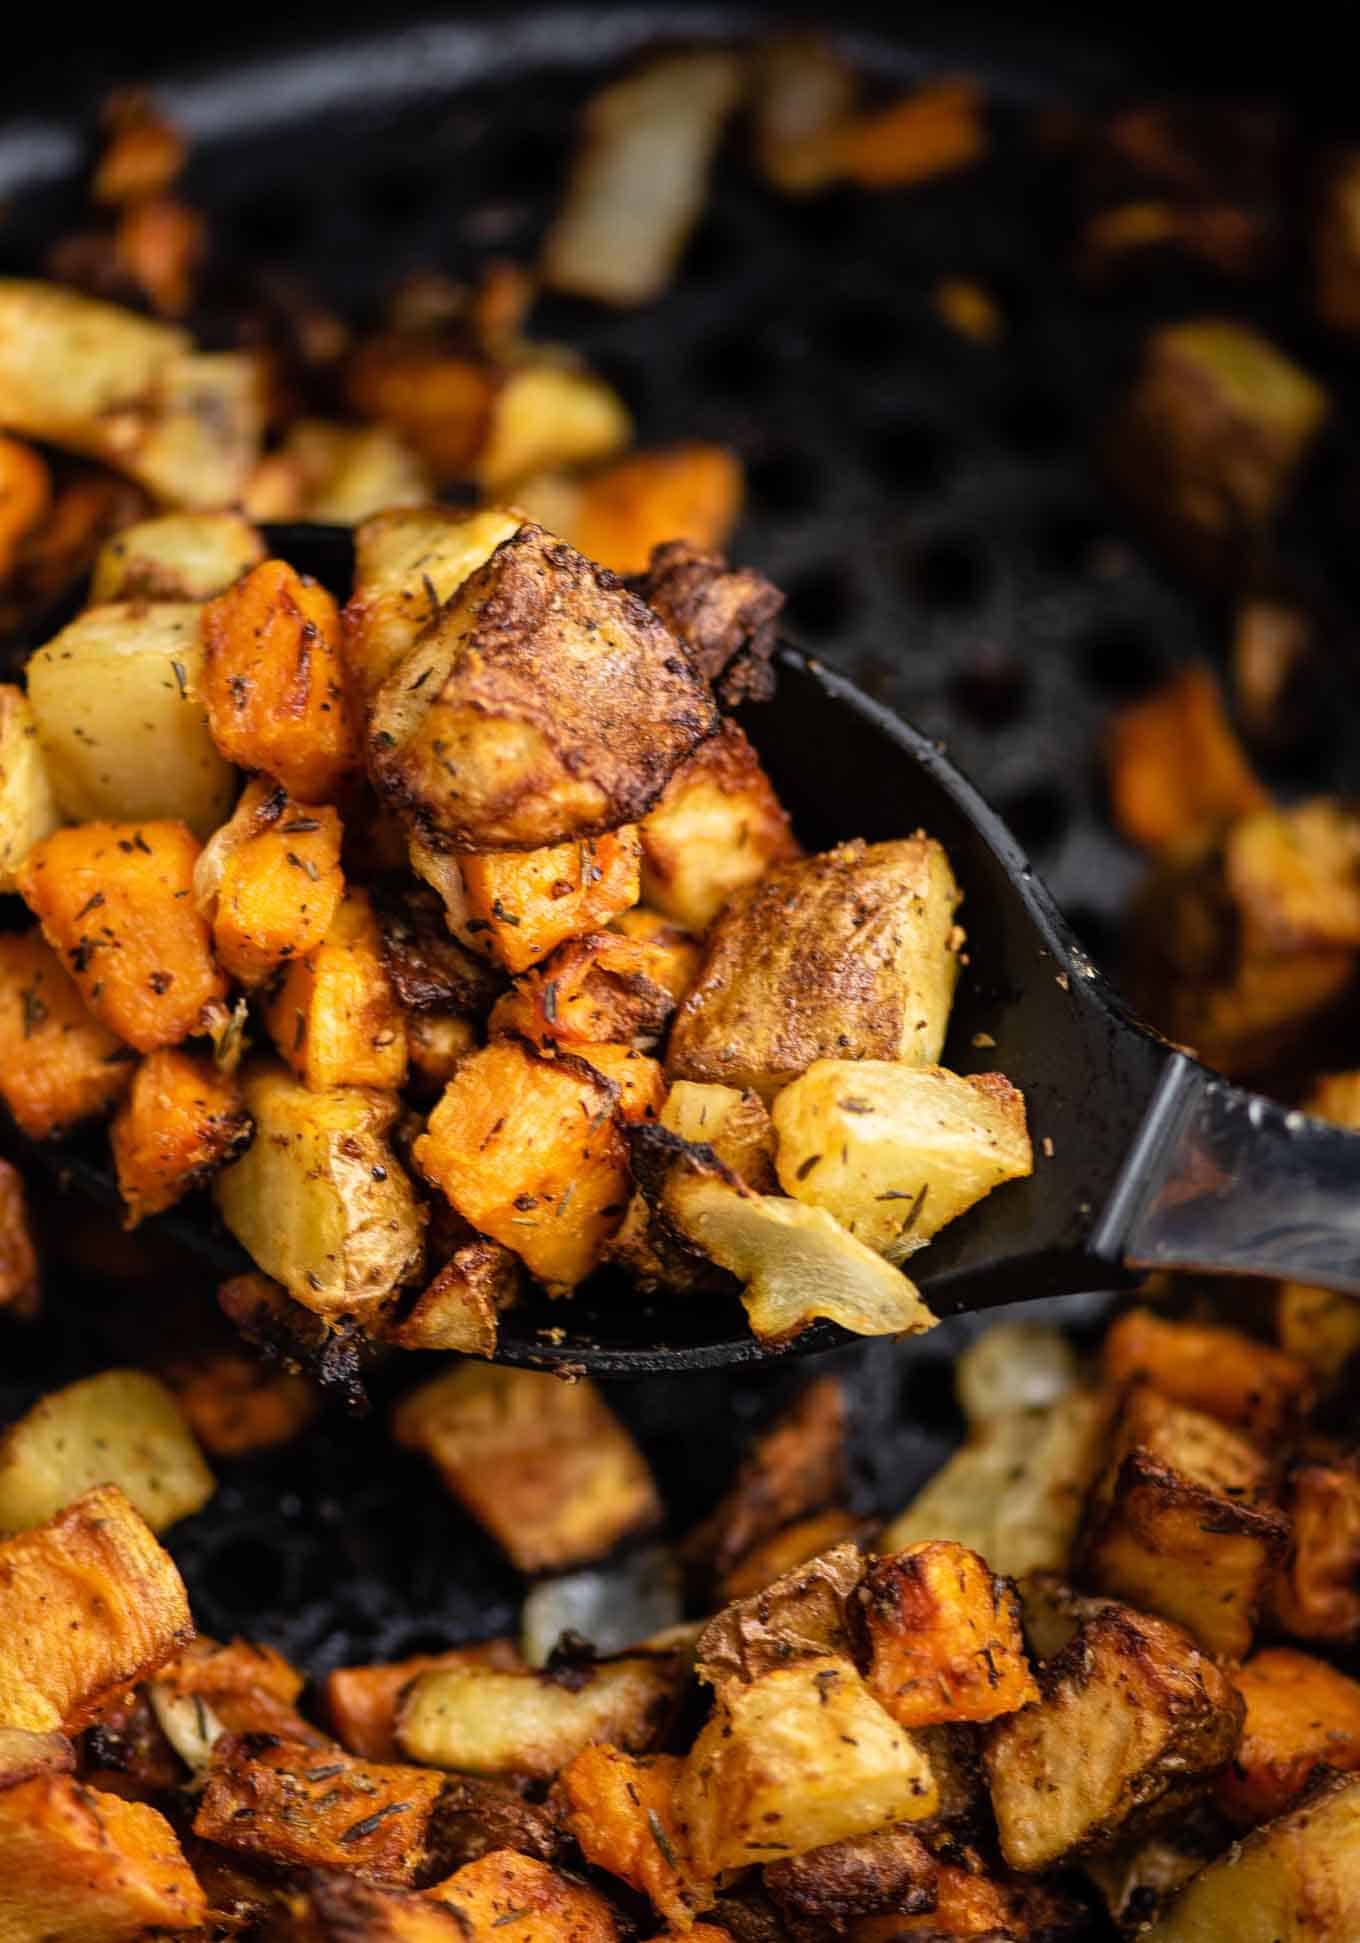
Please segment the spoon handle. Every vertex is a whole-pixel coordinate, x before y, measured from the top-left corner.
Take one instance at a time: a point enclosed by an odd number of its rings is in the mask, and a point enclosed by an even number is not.
[[[1181,1053],[1171,1057],[1094,1237],[1097,1252],[1132,1267],[1257,1275],[1297,1280],[1360,1295],[1360,1136],[1232,1085]]]

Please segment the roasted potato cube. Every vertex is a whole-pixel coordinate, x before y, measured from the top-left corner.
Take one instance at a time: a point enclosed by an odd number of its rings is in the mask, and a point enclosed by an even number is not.
[[[662,1508],[643,1456],[598,1391],[588,1380],[566,1385],[544,1373],[468,1364],[449,1371],[402,1398],[392,1423],[396,1442],[428,1454],[456,1499],[494,1536],[520,1571],[561,1570],[607,1553],[621,1538],[658,1522]]]
[[[1160,1393],[1237,1428],[1263,1447],[1271,1450],[1310,1406],[1310,1371],[1299,1359],[1232,1329],[1169,1320],[1146,1308],[1130,1310],[1112,1322],[1102,1348],[1105,1379],[1116,1386],[1144,1380]]]
[[[463,583],[522,524],[518,515],[494,507],[467,514],[436,505],[380,512],[356,529],[355,590],[343,614],[342,652],[356,694],[370,699],[418,636]]]
[[[72,1772],[76,1761],[76,1750],[71,1740],[56,1731],[41,1733],[25,1729],[0,1726],[0,1793],[38,1776]]]
[[[749,1186],[763,1192],[776,1186],[773,1166],[774,1134],[768,1111],[756,1094],[728,1087],[677,1080],[661,1100],[656,1117],[660,1125],[690,1144],[710,1146],[718,1161]],[[634,1193],[623,1223],[610,1243],[609,1256],[643,1285],[686,1293],[720,1274],[682,1240],[640,1189]]]
[[[1324,323],[1332,330],[1348,333],[1360,330],[1360,151],[1350,147],[1334,157],[1327,172],[1314,239],[1314,263],[1317,309]]]
[[[1269,1463],[1250,1443],[1209,1416],[1170,1401],[1143,1384],[1132,1388],[1114,1425],[1110,1458],[1090,1497],[1080,1547],[1083,1572],[1094,1588],[1183,1624],[1208,1652],[1240,1660],[1250,1647],[1257,1611],[1288,1546],[1289,1521],[1266,1500]]]
[[[797,1568],[755,1594],[729,1605],[706,1624],[695,1643],[695,1665],[700,1678],[724,1693],[730,1685],[749,1685],[770,1671],[798,1660],[820,1662],[828,1656],[850,1660],[856,1651],[847,1610],[861,1582],[865,1564],[854,1544],[843,1544]]]
[[[919,1821],[934,1813],[939,1796],[927,1758],[870,1694],[849,1660],[828,1654],[771,1670],[751,1683],[728,1685],[688,1756],[676,1792],[677,1809],[699,1874],[706,1876],[795,1855],[871,1831],[893,1821]]]
[[[865,1682],[883,1707],[904,1727],[917,1728],[949,1721],[987,1721],[1015,1711],[1039,1697],[1021,1636],[1019,1599],[1009,1582],[995,1577],[977,1554],[954,1541],[937,1539],[871,1563],[857,1595],[868,1654]]]
[[[954,1369],[954,1393],[972,1429],[995,1417],[1022,1408],[1032,1409],[1056,1402],[1078,1386],[1081,1368],[1071,1339],[1057,1328],[1029,1320],[991,1324],[961,1351]]]
[[[213,1192],[224,1221],[259,1266],[303,1306],[324,1317],[360,1315],[379,1306],[419,1270],[423,1257],[423,1212],[386,1139],[397,1113],[396,1098],[373,1090],[349,1087],[312,1092],[277,1065],[258,1061],[243,1076],[244,1103],[257,1131],[249,1151],[215,1178]]]
[[[618,394],[601,376],[561,358],[526,359],[498,374],[484,435],[472,469],[484,492],[493,497],[513,488],[519,480],[550,468],[588,466],[607,458],[629,444],[633,430],[631,418]]]
[[[725,1602],[745,1600],[845,1541],[869,1537],[869,1522],[845,1506],[830,1506],[789,1523],[743,1555],[718,1581],[718,1595]]]
[[[266,557],[262,536],[239,513],[229,512],[165,514],[127,527],[104,543],[95,564],[89,598],[91,606],[115,602],[200,602],[218,595]]]
[[[449,925],[475,949],[484,949],[511,973],[521,973],[566,940],[596,932],[639,899],[640,847],[637,830],[625,826],[597,837],[525,852],[504,851],[464,857],[459,861],[466,915]]]
[[[984,1759],[1003,1857],[1023,1871],[1045,1868],[1073,1853],[1100,1847],[1173,1812],[1233,1755],[1241,1732],[1243,1702],[1229,1680],[1181,1628],[1113,1604],[1087,1621],[1067,1647],[1039,1667],[1040,1699],[990,1728],[984,1747]]]
[[[260,986],[284,963],[301,957],[324,939],[339,909],[344,890],[340,856],[342,829],[333,807],[295,803],[284,789],[261,777],[248,782],[231,817],[208,841],[195,869],[194,890],[197,907],[212,928],[214,952],[226,971],[246,987]]]
[[[1259,1651],[1243,1665],[1230,1670],[1230,1677],[1245,1702],[1246,1711],[1241,1741],[1232,1762],[1216,1782],[1215,1799],[1237,1827],[1251,1827],[1285,1812],[1297,1801],[1319,1767],[1348,1772],[1360,1768],[1360,1684],[1313,1656],[1283,1646]]]
[[[7,580],[21,556],[23,541],[49,514],[52,500],[50,471],[39,453],[22,441],[0,434],[0,582]]]
[[[898,1263],[996,1187],[1034,1171],[1023,1096],[999,1073],[961,1077],[938,1066],[909,1067],[892,1061],[820,1059],[780,1091],[771,1111],[778,1140],[776,1166],[784,1192],[810,1206],[823,1208],[860,1242]]]
[[[898,1824],[766,1865],[763,1878],[767,1893],[786,1918],[796,1926],[811,1923],[829,1925],[833,1931],[844,1932],[851,1918],[878,1914],[911,1915],[936,1909],[940,1872],[935,1858],[909,1826]]]
[[[531,1272],[554,1288],[570,1289],[596,1266],[605,1244],[626,1210],[630,1188],[624,1144],[613,1118],[616,1090],[584,1062],[573,1058],[539,1059],[519,1040],[499,1039],[463,1059],[413,1150],[416,1165],[474,1227],[519,1254]]]
[[[529,849],[602,834],[647,812],[679,764],[717,725],[707,686],[659,620],[610,576],[536,526],[526,523],[477,570],[392,671],[374,699],[369,728],[370,771],[384,798],[458,850]]]
[[[226,999],[227,985],[213,958],[209,931],[192,903],[193,874],[200,846],[181,822],[116,823],[92,822],[55,832],[29,854],[20,872],[19,890],[41,924],[47,940],[65,961],[90,1012],[113,1032],[141,1052],[151,1052],[206,1029],[210,1007]]]
[[[269,1367],[256,1356],[223,1349],[199,1354],[178,1356],[160,1370],[200,1446],[213,1457],[235,1458],[285,1443],[305,1429],[320,1409],[320,1390],[300,1373]]]
[[[1281,1349],[1307,1367],[1321,1388],[1329,1388],[1341,1378],[1360,1345],[1360,1300],[1345,1294],[1302,1283],[1290,1282],[1280,1284],[1276,1321]]]
[[[143,1371],[110,1369],[48,1393],[6,1431],[0,1443],[0,1529],[26,1530],[58,1515],[64,1506],[95,1485],[116,1484],[152,1530],[158,1532],[200,1508],[214,1492],[215,1482],[172,1394],[157,1378]]]
[[[375,425],[352,426],[312,419],[298,421],[289,428],[278,456],[297,467],[301,482],[302,514],[308,521],[353,526],[389,509],[425,505],[434,495],[434,481],[418,453],[390,427]]]
[[[509,1639],[494,1639],[475,1645],[450,1649],[441,1653],[420,1654],[380,1665],[335,1668],[325,1680],[325,1710],[339,1740],[349,1752],[368,1761],[388,1762],[401,1758],[395,1732],[397,1710],[403,1692],[420,1674],[452,1667],[467,1666],[512,1671],[523,1666],[519,1653]]]
[[[974,1428],[967,1442],[951,1457],[882,1533],[878,1548],[887,1554],[936,1537],[953,1539],[976,1551],[998,1572],[1014,1578],[1066,1567],[1089,1482],[1100,1461],[1109,1412],[1101,1396],[1075,1389],[1045,1407],[1017,1408],[994,1416]]]
[[[660,1755],[638,1758],[612,1745],[596,1744],[583,1749],[559,1775],[554,1797],[565,1812],[566,1824],[588,1862],[613,1874],[650,1900],[659,1917],[687,1927],[695,1913],[712,1905],[712,1893],[693,1876],[677,1821],[674,1794],[683,1763],[676,1756]]]
[[[731,568],[721,554],[705,552],[683,541],[672,541],[655,549],[646,575],[635,583],[643,598],[688,650],[702,674],[709,679],[723,708],[735,708],[740,702],[768,700],[775,690],[771,663],[776,643],[775,625],[785,598],[764,575],[751,568]]]
[[[828,1213],[779,1196],[756,1194],[702,1147],[691,1147],[661,1128],[645,1126],[634,1130],[632,1150],[654,1182],[647,1188],[664,1218],[694,1249],[743,1283],[741,1295],[753,1332],[763,1340],[781,1340],[795,1335],[822,1316],[859,1335],[915,1334],[935,1324],[914,1283],[852,1236]]]
[[[1112,809],[1117,826],[1128,840],[1153,850],[1213,837],[1236,819],[1267,808],[1269,797],[1253,770],[1226,713],[1219,684],[1209,668],[1197,664],[1182,670],[1150,696],[1115,712],[1108,731],[1106,758]]]
[[[1225,838],[1224,865],[1227,887],[1242,917],[1248,948],[1277,953],[1360,948],[1360,819],[1339,803],[1321,797],[1286,810],[1263,809],[1236,822]]]
[[[207,508],[230,505],[239,499],[259,453],[263,403],[255,359],[247,354],[195,354],[186,333],[55,284],[7,278],[0,282],[0,425],[99,460],[128,475],[165,503]]]
[[[168,1822],[154,1808],[85,1787],[67,1775],[45,1775],[0,1793],[0,1935],[9,1943],[136,1943],[150,1935],[198,1933],[207,1916],[207,1901]]]
[[[1349,1641],[1360,1635],[1360,1463],[1350,1456],[1332,1463],[1305,1461],[1289,1467],[1284,1484],[1283,1507],[1292,1524],[1293,1538],[1290,1550],[1273,1583],[1271,1601],[1275,1619],[1284,1632],[1303,1639]]]
[[[56,1136],[85,1119],[106,1111],[129,1086],[136,1055],[87,1011],[78,990],[37,928],[29,932],[0,934],[0,1093],[20,1129],[32,1139]]]
[[[0,1591],[7,1622],[0,1640],[0,1722],[38,1732],[73,1731],[87,1724],[111,1694],[146,1677],[193,1634],[186,1594],[174,1564],[116,1484],[106,1484],[83,1493],[44,1525],[0,1541]]]
[[[468,1239],[460,1244],[408,1310],[388,1328],[387,1339],[403,1349],[435,1349],[489,1357],[495,1352],[500,1314],[513,1304],[519,1292],[523,1274],[517,1256],[500,1244],[468,1230]]]
[[[745,481],[740,460],[728,446],[706,441],[690,441],[628,453],[583,475],[546,471],[514,481],[514,497],[520,509],[599,564],[622,576],[644,573],[656,546],[679,538],[703,549],[725,546],[741,513]]]
[[[213,741],[204,711],[200,608],[192,602],[126,600],[88,609],[30,657],[26,669],[27,689],[46,770],[59,810],[70,819],[181,819],[202,839],[228,816],[237,781]]]
[[[1339,1776],[1285,1816],[1253,1832],[1195,1875],[1142,1937],[1144,1943],[1213,1943],[1230,1936],[1234,1943],[1349,1943],[1360,1924],[1360,1778]]]
[[[642,895],[647,902],[690,930],[704,932],[733,894],[755,883],[772,864],[787,862],[800,854],[787,817],[751,744],[733,721],[725,720],[718,734],[702,745],[672,777],[660,799],[640,825],[642,845]]]
[[[368,1087],[396,1091],[406,1075],[407,1049],[404,1019],[387,973],[380,930],[367,892],[349,887],[323,940],[291,963],[264,1007],[265,1022],[281,1056],[308,1088],[319,1091],[337,1087]]]
[[[0,893],[16,889],[16,872],[33,846],[59,825],[60,819],[39,741],[31,705],[22,690],[11,684],[0,684]]]
[[[203,667],[201,690],[213,739],[225,758],[243,768],[267,772],[301,801],[327,801],[358,762],[358,748],[345,687],[338,612],[330,593],[280,560],[267,560],[205,606],[202,619]]]
[[[0,1311],[8,1310],[11,1318],[32,1319],[38,1312],[41,1294],[39,1266],[30,1226],[23,1179],[8,1160],[0,1159]]]
[[[805,1386],[792,1403],[754,1440],[734,1479],[714,1510],[685,1538],[686,1562],[717,1579],[728,1573],[757,1546],[797,1520],[842,1495],[848,1482],[846,1391],[838,1378],[822,1375]]]
[[[398,1704],[396,1727],[397,1742],[408,1757],[425,1764],[477,1774],[551,1778],[589,1745],[604,1741],[630,1752],[644,1752],[658,1744],[673,1716],[689,1670],[682,1654],[637,1654],[595,1662],[563,1681],[551,1671],[500,1671],[487,1666],[451,1666],[418,1675]]]
[[[1244,568],[1285,499],[1331,408],[1327,393],[1270,341],[1240,321],[1209,318],[1162,326],[1145,339],[1141,372],[1119,409],[1109,439],[1109,464],[1118,485],[1151,527],[1187,566],[1217,580]]]
[[[751,1088],[767,1100],[819,1058],[886,1059],[926,1066],[939,1058],[953,993],[961,935],[953,921],[960,895],[944,852],[932,839],[919,836],[884,844],[851,843],[825,854],[773,866],[758,883],[733,897],[712,928],[701,976],[677,1013],[670,1037],[667,1065],[670,1076]]]
[[[425,1862],[429,1821],[442,1786],[441,1775],[411,1766],[367,1763],[333,1748],[247,1734],[219,1740],[193,1825],[196,1835],[230,1848],[293,1865],[343,1870],[371,1882],[409,1884]]]
[[[168,1208],[241,1154],[253,1133],[235,1077],[218,1069],[210,1056],[165,1047],[148,1055],[137,1068],[129,1095],[116,1114],[109,1134],[121,1194],[127,1207],[125,1226],[134,1227],[144,1218]]]
[[[287,1933],[299,1943],[379,1943],[469,1943],[471,1928],[453,1908],[443,1908],[424,1894],[383,1888],[350,1876],[316,1873],[307,1878],[305,1915],[301,1910]]]
[[[424,1892],[431,1903],[448,1905],[457,1914],[463,1943],[618,1943],[620,1927],[608,1903],[596,1891],[532,1857],[501,1849],[485,1855]]]

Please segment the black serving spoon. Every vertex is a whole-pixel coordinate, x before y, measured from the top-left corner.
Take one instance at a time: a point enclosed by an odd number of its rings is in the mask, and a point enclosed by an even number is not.
[[[1025,1095],[1035,1152],[1034,1176],[1006,1186],[949,1227],[911,1262],[912,1274],[939,1315],[1047,1296],[1123,1285],[1151,1267],[1280,1276],[1360,1293],[1360,1138],[1231,1085],[1139,1025],[1091,963],[1003,823],[936,744],[814,660],[784,647],[773,701],[746,709],[741,718],[808,848],[856,837],[882,841],[924,827],[944,845],[963,890],[969,957],[958,987],[944,1062],[959,1072],[1001,1070]],[[532,1289],[501,1320],[498,1360],[622,1377],[712,1368],[819,1350],[848,1339],[838,1327],[819,1322],[788,1343],[765,1345],[752,1338],[736,1299],[646,1297],[620,1275],[600,1274],[564,1302]],[[302,526],[270,529],[270,548],[345,597],[352,581],[352,540],[345,529]],[[245,1258],[214,1220],[195,1209],[161,1217],[158,1223],[218,1269],[234,1273]],[[118,1197],[103,1154],[50,1146],[33,1148],[106,1203]]]

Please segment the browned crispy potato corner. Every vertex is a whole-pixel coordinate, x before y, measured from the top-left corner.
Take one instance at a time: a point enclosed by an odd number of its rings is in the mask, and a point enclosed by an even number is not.
[[[622,1538],[656,1523],[662,1513],[659,1497],[641,1453],[590,1381],[565,1384],[543,1373],[465,1364],[408,1393],[397,1406],[392,1425],[397,1442],[428,1454],[456,1498],[490,1531],[521,1571],[560,1570],[606,1553]]]
[[[370,1761],[393,1761],[401,1758],[395,1732],[396,1711],[404,1689],[420,1674],[449,1666],[485,1666],[511,1671],[522,1665],[520,1654],[509,1639],[492,1639],[476,1645],[450,1649],[444,1653],[420,1654],[380,1665],[334,1668],[325,1682],[325,1710],[340,1741],[349,1752]]]
[[[40,1938],[52,1943],[130,1943],[151,1935],[198,1933],[206,1915],[206,1900],[167,1821],[151,1807],[87,1788],[66,1775],[44,1775],[0,1793],[0,1934],[10,1943]]]
[[[954,920],[960,895],[942,847],[923,835],[881,844],[849,843],[825,854],[776,865],[755,885],[734,896],[713,927],[699,980],[679,1010],[672,1029],[667,1063],[670,1076],[749,1087],[767,1099],[819,1058],[884,1059],[920,1064],[939,1059],[963,940]]]
[[[599,1744],[583,1749],[558,1777],[553,1799],[559,1804],[566,1824],[588,1862],[616,1876],[650,1900],[658,1915],[685,1928],[696,1913],[712,1905],[712,1889],[695,1875],[677,1819],[675,1789],[684,1764],[672,1755],[633,1756],[614,1746]]]
[[[527,973],[495,1007],[489,1022],[491,1032],[517,1032],[543,1050],[551,1050],[555,1043],[569,1048],[582,1044],[652,1042],[660,1035],[675,1008],[676,999],[664,981],[672,965],[667,950],[608,931],[597,931],[559,946],[543,965]]]
[[[90,1011],[110,1030],[144,1053],[205,1030],[214,1009],[226,998],[227,984],[212,955],[209,933],[192,902],[193,875],[200,848],[187,827],[180,822],[117,823],[93,822],[55,832],[28,855],[20,874],[20,893],[39,919],[48,942],[61,955]]]
[[[770,662],[776,645],[775,625],[785,603],[782,593],[754,568],[730,568],[721,554],[704,551],[682,540],[674,540],[654,550],[646,573],[633,583],[643,599],[690,651],[701,673],[710,681],[723,709],[735,708],[740,702],[768,700],[773,691],[775,676]]]
[[[1115,1319],[1105,1336],[1102,1351],[1105,1380],[1120,1387],[1131,1381],[1146,1381],[1162,1394],[1238,1428],[1267,1450],[1274,1450],[1281,1435],[1296,1424],[1311,1404],[1311,1377],[1301,1360],[1235,1329],[1169,1320],[1146,1308],[1134,1308]]]
[[[732,1685],[748,1685],[769,1671],[798,1660],[818,1660],[830,1654],[851,1660],[856,1652],[849,1610],[866,1568],[857,1547],[847,1542],[796,1568],[762,1590],[727,1606],[708,1622],[695,1645],[695,1657],[698,1676],[722,1692]]]
[[[445,843],[461,850],[528,849],[600,834],[647,812],[680,762],[715,728],[715,712],[707,686],[662,624],[613,577],[531,524],[501,544],[394,668],[373,701],[368,740],[371,775],[383,796]]]
[[[766,1865],[763,1874],[765,1890],[795,1931],[806,1925],[825,1926],[843,1935],[854,1918],[884,1914],[911,1917],[937,1908],[940,1870],[935,1857],[909,1825],[900,1823]]]
[[[442,1776],[423,1768],[363,1762],[334,1747],[279,1739],[274,1733],[225,1736],[214,1749],[212,1766],[194,1820],[195,1833],[224,1846],[296,1865],[340,1869],[371,1881],[403,1886],[412,1882],[425,1863],[430,1819],[443,1784]]]
[[[1180,1628],[1125,1607],[1110,1606],[1087,1621],[1068,1646],[1038,1669],[1039,1700],[991,1727],[983,1753],[1003,1856],[1011,1866],[1027,1871],[1045,1868],[1075,1852],[1100,1848],[1135,1829],[1169,1817],[1230,1759],[1240,1736],[1244,1706],[1233,1685]]]
[[[518,1258],[510,1250],[466,1227],[466,1236],[453,1250],[427,1287],[416,1296],[415,1301],[388,1324],[386,1339],[405,1349],[436,1349],[490,1357],[495,1351],[500,1314],[515,1302],[522,1286],[523,1272]]]
[[[116,601],[178,602],[207,600],[222,592],[265,557],[264,543],[258,531],[237,512],[168,513],[127,527],[105,542],[95,564],[88,601],[93,606]]]
[[[253,988],[267,981],[279,967],[306,953],[323,939],[334,918],[344,892],[340,817],[331,806],[299,803],[266,777],[248,782],[230,819],[211,836],[194,869],[194,901],[212,930],[214,951],[222,967],[240,983]]]
[[[202,1184],[243,1152],[253,1134],[236,1077],[219,1069],[209,1055],[165,1047],[147,1055],[136,1070],[129,1095],[116,1114],[109,1134],[120,1191],[127,1208],[126,1225],[133,1228],[148,1215],[159,1213]]]
[[[1120,832],[1133,842],[1154,850],[1214,837],[1235,819],[1268,808],[1268,794],[1254,773],[1225,710],[1220,686],[1209,668],[1196,664],[1183,669],[1148,697],[1118,710],[1110,720],[1105,751],[1112,812]]]
[[[1060,1943],[1069,1937],[1075,1943],[1089,1934],[1089,1911],[1060,1891],[1000,1868],[977,1848],[954,1842],[942,1851],[936,1874],[933,1908],[915,1915],[882,1914],[853,1918],[845,1930],[852,1943],[891,1943],[895,1937],[921,1935],[932,1943],[944,1943],[944,1939],[973,1938],[986,1943]]]
[[[1287,1468],[1281,1502],[1292,1526],[1292,1543],[1287,1557],[1278,1570],[1270,1594],[1275,1621],[1287,1634],[1304,1639],[1349,1642],[1360,1636],[1360,1463],[1353,1455],[1339,1456],[1332,1462],[1305,1460]]]
[[[865,1678],[871,1692],[901,1725],[912,1728],[965,1720],[982,1722],[1017,1710],[1039,1697],[1021,1633],[1019,1600],[1011,1583],[995,1577],[976,1553],[950,1540],[924,1543],[870,1564],[854,1599],[868,1654]]]
[[[734,722],[728,721],[681,766],[640,826],[642,845],[642,895],[647,902],[690,930],[703,932],[733,894],[755,883],[772,866],[800,855],[787,818],[750,742]]]
[[[337,1087],[367,1087],[396,1092],[404,1082],[407,1064],[407,1044],[404,1018],[387,971],[380,929],[367,891],[349,886],[323,938],[304,955],[293,959],[264,1005],[265,1022],[279,1054],[308,1088],[319,1091]]]
[[[618,1943],[621,1925],[607,1901],[594,1889],[535,1858],[508,1850],[494,1851],[469,1864],[425,1892],[430,1901],[455,1910],[464,1943]]]
[[[59,1727],[69,1732],[86,1724],[110,1694],[143,1678],[193,1635],[185,1591],[174,1565],[117,1485],[102,1485],[84,1493],[46,1524],[0,1542],[0,1595],[8,1618],[0,1643],[0,1723],[45,1733]]]
[[[7,1160],[0,1159],[0,1311],[6,1311],[11,1318],[30,1319],[37,1314],[41,1298],[39,1263],[31,1232],[26,1196],[22,1178]]]
[[[1237,1827],[1249,1827],[1272,1819],[1294,1805],[1320,1767],[1345,1772],[1360,1768],[1360,1684],[1315,1657],[1286,1647],[1273,1647],[1258,1652],[1242,1666],[1231,1669],[1230,1676],[1245,1702],[1246,1712],[1242,1738],[1231,1765],[1217,1780],[1216,1801]]]

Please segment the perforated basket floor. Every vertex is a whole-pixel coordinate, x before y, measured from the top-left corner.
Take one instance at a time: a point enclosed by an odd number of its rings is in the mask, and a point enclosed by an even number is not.
[[[1095,753],[1104,714],[1193,649],[1217,649],[1216,626],[1131,542],[1086,457],[1091,425],[1150,318],[1242,301],[1206,277],[1103,300],[1079,292],[1063,268],[1064,208],[1054,165],[1025,133],[1036,100],[1109,95],[1119,78],[1073,61],[1061,86],[1046,71],[990,67],[996,144],[984,167],[911,192],[780,201],[756,182],[734,137],[675,289],[651,309],[617,316],[581,304],[544,303],[533,329],[572,342],[621,386],[647,443],[688,435],[728,439],[747,461],[751,504],[733,548],[787,588],[792,634],[938,736],[1005,812],[1100,958],[1137,866],[1109,833]],[[632,9],[504,18],[489,30],[405,35],[166,85],[165,103],[199,133],[187,192],[210,213],[221,252],[295,271],[355,319],[373,316],[380,292],[404,271],[434,264],[458,275],[491,255],[529,255],[559,191],[577,112],[606,58],[643,39],[662,16]],[[429,1367],[413,1358],[382,1374],[368,1423],[334,1417],[277,1456],[221,1467],[222,1488],[207,1511],[170,1534],[204,1629],[270,1639],[314,1669],[492,1631],[512,1623],[517,1582],[419,1465],[394,1452],[383,1430],[383,1396]],[[837,1359],[855,1383],[861,1498],[884,1509],[904,1500],[957,1434],[947,1363],[968,1325],[959,1323],[908,1349],[879,1346]],[[798,1373],[664,1380],[617,1394],[655,1463],[679,1529],[711,1503],[751,1427]],[[0,1337],[0,1418],[53,1385],[119,1354],[117,1301],[84,1275],[53,1287],[49,1321],[29,1337]],[[83,220],[82,190],[66,168],[70,129],[9,147],[0,270],[32,272],[51,237]],[[932,287],[950,273],[978,279],[1002,305],[1006,329],[998,345],[978,345],[949,330],[931,306]],[[1352,784],[1353,707],[1345,681],[1298,762],[1311,778]],[[932,48],[859,41],[857,54],[887,80],[913,78],[936,60]],[[1322,354],[1279,290],[1252,301],[1315,368]],[[154,1294],[177,1317],[210,1295],[167,1268]],[[1354,379],[1327,365],[1344,409]]]

